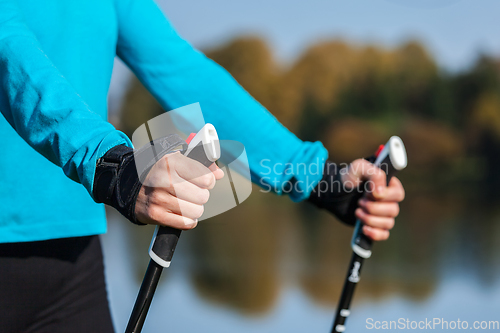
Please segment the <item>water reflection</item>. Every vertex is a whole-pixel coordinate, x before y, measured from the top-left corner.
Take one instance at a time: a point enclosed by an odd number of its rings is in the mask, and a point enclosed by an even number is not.
[[[196,229],[183,234],[171,268],[161,282],[160,289],[152,306],[163,308],[174,299],[183,299],[181,290],[190,295],[190,301],[206,311],[221,311],[223,318],[237,327],[252,327],[255,318],[277,317],[280,311],[285,311],[281,322],[269,323],[270,327],[286,326],[299,307],[307,317],[316,318],[317,332],[327,332],[340,293],[350,255],[349,243],[352,229],[342,225],[326,214],[304,204],[292,204],[288,198],[260,193],[256,187],[251,197],[240,206],[224,214],[201,223]],[[366,263],[354,302],[360,316],[375,313],[382,315],[425,314],[425,310],[418,307],[446,307],[449,315],[464,316],[462,306],[454,301],[444,306],[441,302],[462,295],[461,300],[475,303],[487,310],[497,302],[481,294],[481,289],[488,294],[499,293],[498,278],[499,268],[500,210],[498,202],[487,202],[479,197],[480,191],[438,191],[416,187],[407,191],[407,199],[402,206],[402,212],[390,241],[376,244],[373,257]],[[134,226],[118,217],[115,212],[109,212],[111,230],[104,238],[110,292],[118,330],[129,313],[148,261],[147,250],[153,228]],[[149,319],[150,332],[157,332],[158,320],[153,309]],[[295,310],[287,312],[283,302],[290,298]],[[300,331],[296,325],[290,327],[291,331]],[[182,331],[193,332],[183,325]],[[118,256],[128,259],[116,262]],[[125,286],[118,292],[117,285]],[[352,323],[362,330],[364,326]],[[122,270],[119,277],[115,270]],[[164,288],[175,291],[163,292]],[[122,245],[123,251],[116,250]]]

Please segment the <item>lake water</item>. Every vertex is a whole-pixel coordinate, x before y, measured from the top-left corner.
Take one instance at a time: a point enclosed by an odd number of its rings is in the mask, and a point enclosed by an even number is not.
[[[249,200],[221,217],[208,220],[193,230],[183,233],[171,267],[164,271],[147,319],[143,332],[253,332],[329,332],[350,257],[349,241],[352,229],[338,223],[327,214],[318,212],[304,204],[293,204],[286,198],[260,193],[256,189]],[[391,331],[405,331],[400,322],[412,325],[411,321],[436,321],[436,326],[416,331],[457,331],[451,328],[460,321],[460,326],[474,332],[472,326],[500,320],[500,211],[498,202],[486,202],[473,193],[450,191],[440,194],[416,187],[408,192],[395,228],[389,241],[375,245],[373,257],[366,261],[352,306],[352,313],[347,322],[347,332],[363,332],[380,331],[369,325],[378,321],[399,321],[400,327]],[[102,236],[109,293],[116,331],[123,333],[149,258],[147,251],[153,227],[136,227],[125,221],[114,212],[109,211],[109,232]],[[448,329],[440,323],[436,320],[448,321]],[[500,331],[496,328],[477,331]]]

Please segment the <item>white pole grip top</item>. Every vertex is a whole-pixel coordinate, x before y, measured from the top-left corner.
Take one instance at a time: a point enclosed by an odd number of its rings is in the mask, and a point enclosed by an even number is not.
[[[220,157],[220,145],[216,142],[219,140],[215,128],[212,124],[208,123],[193,137],[193,138],[190,142],[186,151],[184,155],[188,156],[193,149],[201,143],[203,145],[207,159],[213,162],[217,161]]]

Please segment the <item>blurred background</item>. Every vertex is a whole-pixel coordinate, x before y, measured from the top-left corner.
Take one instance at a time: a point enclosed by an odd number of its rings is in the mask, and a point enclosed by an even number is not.
[[[401,135],[408,152],[409,166],[400,176],[408,193],[390,240],[375,245],[374,255],[366,262],[347,325],[349,332],[367,332],[366,320],[431,319],[480,321],[500,320],[500,222],[500,99],[500,3],[495,0],[328,0],[181,1],[161,0],[157,2],[181,34],[229,72],[261,103],[302,140],[322,141],[335,162],[346,162],[369,155],[392,135]],[[251,196],[241,206],[200,224],[196,229],[183,234],[171,267],[163,275],[143,332],[329,332],[350,257],[350,228],[305,203],[296,205],[287,198],[261,193],[256,186]],[[109,292],[117,332],[124,330],[149,258],[147,252],[153,228],[134,226],[109,209],[109,232],[103,236]],[[130,135],[140,125],[163,111],[133,75],[117,59],[109,99],[113,125]]]

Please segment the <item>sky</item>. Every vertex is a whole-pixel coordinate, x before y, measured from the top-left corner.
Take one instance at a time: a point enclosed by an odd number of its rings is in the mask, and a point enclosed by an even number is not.
[[[409,38],[416,38],[422,40],[441,64],[446,68],[459,69],[470,64],[479,51],[500,55],[500,1],[496,0],[303,0],[254,0],[250,1],[234,0],[184,0],[180,1],[166,0],[157,0],[158,3],[182,36],[190,41],[197,47],[203,48],[219,44],[241,34],[255,34],[265,38],[280,59],[290,60],[296,57],[308,46],[322,39],[341,38],[359,43],[372,42],[393,46]]]
[[[159,5],[181,35],[197,48],[204,49],[220,45],[238,36],[245,35],[256,35],[265,39],[269,44],[277,59],[290,63],[311,45],[322,40],[341,38],[356,44],[374,43],[389,47],[393,47],[409,39],[417,39],[423,42],[442,68],[452,71],[458,71],[471,65],[480,53],[495,55],[500,57],[500,0],[494,0],[246,0],[155,0]],[[119,99],[123,91],[123,83],[131,74],[117,61],[115,74],[112,83],[110,100]]]

